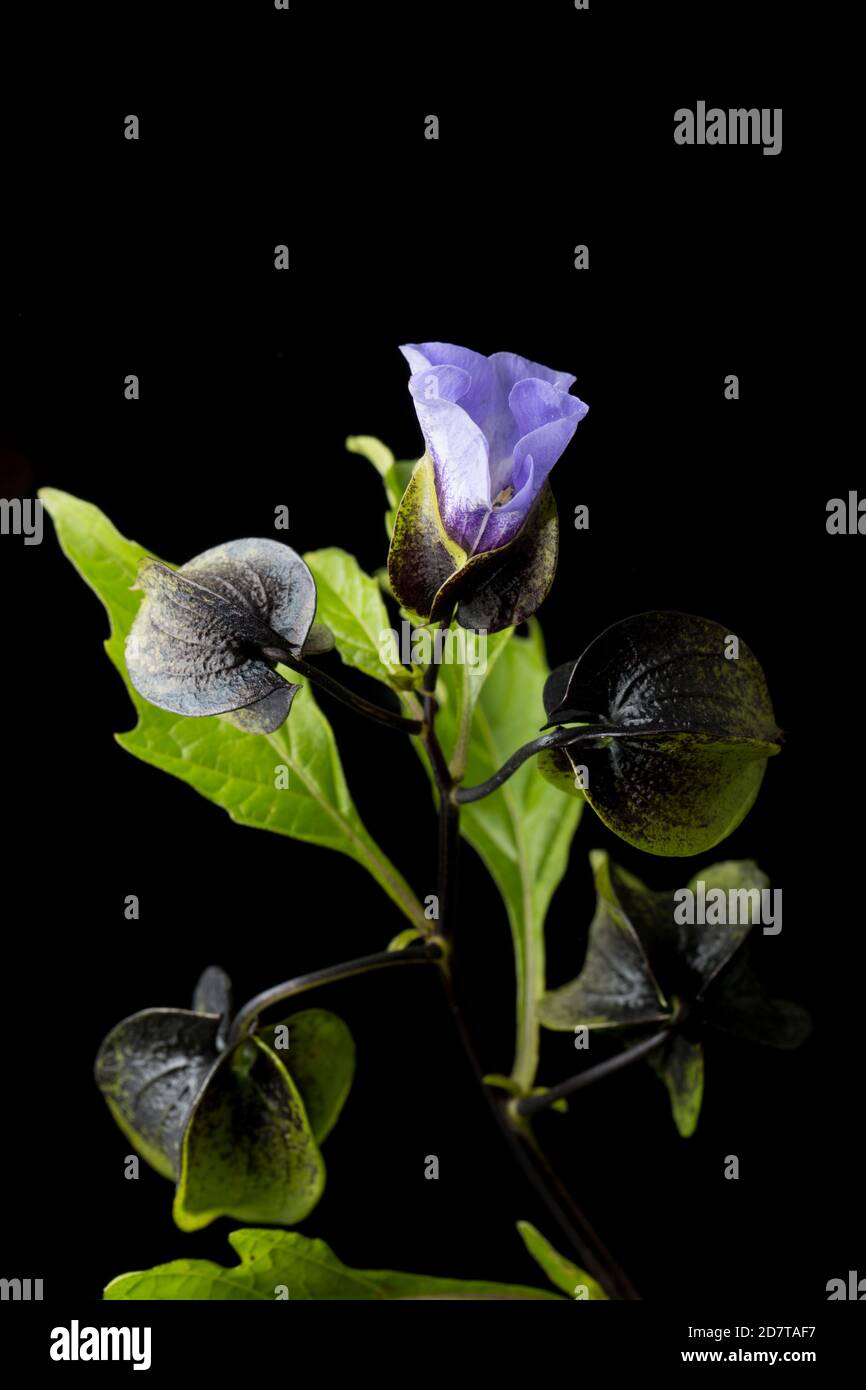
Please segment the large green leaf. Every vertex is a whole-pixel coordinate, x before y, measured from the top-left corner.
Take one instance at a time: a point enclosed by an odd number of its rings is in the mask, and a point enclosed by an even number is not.
[[[537,1003],[544,991],[544,922],[550,901],[566,870],[570,844],[580,817],[581,803],[563,798],[536,774],[530,760],[493,794],[461,808],[461,832],[482,858],[504,898],[513,934],[517,975],[517,1047],[513,1077],[524,1088],[532,1087],[538,1060]],[[465,759],[465,784],[474,785],[488,779],[517,748],[538,735],[537,704],[549,671],[540,628],[533,620],[528,638],[499,634],[488,639],[488,670],[483,684],[456,665],[441,665],[437,690],[441,704],[436,726],[447,755]],[[468,739],[464,731],[475,706]]]
[[[141,698],[130,684],[124,661],[124,643],[142,596],[133,590],[140,561],[148,554],[141,546],[122,537],[104,515],[91,504],[54,489],[43,489],[39,494],[54,521],[62,549],[107,608],[112,630],[105,648],[125,682],[139,718],[134,730],[117,736],[121,746],[144,761],[174,775],[226,810],[235,821],[340,851],[365,867],[414,925],[426,927],[422,908],[410,887],[367,832],[349,794],[331,727],[306,686],[297,694],[289,720],[273,734],[253,736],[219,717],[185,718],[156,708]],[[277,787],[277,768],[288,768],[288,788]]]
[[[362,570],[353,556],[337,547],[306,553],[304,559],[315,577],[317,592],[317,619],[332,630],[338,650],[343,661],[382,682],[404,687],[413,684],[411,674],[398,660],[388,655],[384,638],[391,626],[379,584]]]
[[[553,1284],[571,1298],[577,1298],[581,1301],[607,1301],[607,1297],[600,1285],[584,1271],[558,1252],[552,1244],[529,1222],[519,1221],[517,1228],[529,1252]]]
[[[467,655],[471,652],[479,659],[442,663],[437,679],[437,697],[440,703],[440,711],[437,720],[437,732],[449,756],[449,767],[456,781],[465,778],[475,710],[486,681],[514,636],[511,628],[495,634],[479,634],[477,648],[466,647]],[[451,630],[457,641],[460,634],[456,624],[451,624]]]
[[[105,1300],[129,1301],[202,1300],[270,1301],[287,1298],[291,1301],[332,1300],[472,1300],[479,1301],[559,1299],[559,1295],[541,1289],[483,1281],[458,1280],[383,1270],[357,1270],[344,1265],[324,1242],[293,1233],[256,1229],[234,1231],[227,1237],[241,1264],[226,1268],[209,1260],[181,1259],[145,1271],[118,1276],[104,1291]]]

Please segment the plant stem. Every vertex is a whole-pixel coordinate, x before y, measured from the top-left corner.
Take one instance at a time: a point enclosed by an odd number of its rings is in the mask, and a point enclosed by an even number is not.
[[[591,744],[601,739],[622,738],[630,739],[657,737],[658,729],[633,729],[601,724],[594,724],[574,728],[562,727],[541,735],[515,751],[506,761],[499,770],[484,782],[468,788],[460,788],[456,793],[456,799],[461,804],[470,803],[490,795],[512,776],[527,759],[547,749],[583,743]]]
[[[381,725],[411,734],[421,734],[423,727],[421,721],[411,719],[366,700],[356,694],[303,658],[295,655],[285,648],[277,647],[262,648],[262,656],[267,660],[278,661],[297,672],[342,703]]]
[[[669,1025],[663,1029],[622,1052],[573,1077],[541,1094],[525,1097],[516,1102],[516,1110],[522,1117],[529,1117],[548,1107],[560,1099],[576,1092],[631,1064],[656,1049],[670,1035]]]
[[[551,1168],[527,1127],[518,1127],[509,1119],[506,1109],[483,1079],[483,1072],[456,998],[451,977],[441,970],[440,976],[452,1016],[466,1057],[499,1129],[513,1157],[571,1246],[580,1264],[602,1287],[612,1300],[637,1301],[639,1296],[582,1211]]]
[[[422,739],[430,761],[438,797],[439,826],[437,885],[439,931],[446,940],[451,932],[459,847],[459,809],[454,796],[455,784],[435,729],[436,704],[435,689],[439,664],[435,661],[436,645],[434,641],[434,657],[424,674],[423,691],[423,711],[424,715]],[[450,617],[439,625],[444,630],[450,626]]]
[[[434,728],[435,712],[435,701],[429,696],[425,696],[424,702],[425,716],[422,738],[430,758],[438,793],[448,800],[453,800],[452,794],[454,785],[447,762]]]
[[[443,937],[447,940],[453,937],[453,923],[457,881],[457,863],[459,852],[459,808],[451,799],[440,792],[437,891],[439,902],[439,929]]]
[[[374,953],[300,976],[277,985],[255,996],[243,1006],[234,1019],[228,1041],[229,1047],[250,1031],[255,1021],[262,1012],[274,1005],[319,986],[388,967],[434,963],[439,964],[443,959],[443,950],[432,940],[408,946],[404,949]]]
[[[571,728],[560,728],[544,734],[524,745],[513,753],[496,773],[483,782],[472,787],[460,788],[457,793],[457,800],[462,804],[470,803],[488,796],[502,785],[531,757],[547,749],[569,745],[579,739],[582,733],[586,739],[587,732],[591,731],[591,737],[596,738],[605,726],[587,726],[579,730]]]
[[[640,1297],[543,1156],[527,1124],[520,1118],[512,1119],[488,1087],[458,1003],[451,974],[444,969],[439,971],[450,1011],[470,1067],[512,1155],[576,1253],[580,1263],[612,1299],[635,1301]],[[438,866],[439,930],[446,940],[454,937],[455,859],[459,845],[459,802],[477,797],[463,798],[457,789],[435,732],[435,664],[425,673],[423,741],[429,757],[439,796],[439,855]],[[575,730],[558,730],[535,742],[547,747],[574,740]],[[511,772],[535,750],[531,748],[516,762]]]
[[[548,1161],[531,1132],[522,1132],[524,1145],[524,1168],[528,1175],[531,1167],[551,1214],[577,1251],[583,1268],[597,1281],[613,1301],[641,1301],[640,1295],[624,1271],[609,1251]]]

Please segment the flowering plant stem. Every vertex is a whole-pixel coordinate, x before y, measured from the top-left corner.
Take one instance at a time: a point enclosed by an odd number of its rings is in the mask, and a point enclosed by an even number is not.
[[[552,730],[518,749],[495,775],[478,786],[460,790],[436,735],[436,663],[431,663],[425,674],[421,708],[413,697],[409,705],[422,717],[400,717],[359,698],[301,658],[277,648],[265,651],[264,656],[279,660],[372,720],[420,736],[432,773],[438,799],[438,935],[400,950],[380,952],[287,981],[253,998],[240,1010],[233,1024],[228,1044],[235,1042],[253,1028],[260,1013],[276,1004],[314,987],[394,965],[437,963],[447,1002],[469,1064],[512,1155],[574,1250],[581,1265],[614,1300],[635,1301],[640,1297],[544,1156],[529,1125],[528,1118],[563,1096],[625,1065],[659,1044],[662,1034],[638,1045],[628,1052],[539,1095],[501,1100],[486,1082],[456,995],[450,964],[450,945],[454,937],[460,804],[478,800],[498,789],[528,758],[545,749],[605,735],[603,726]],[[535,1060],[528,1085],[534,1080]]]
[[[611,1299],[634,1301],[640,1297],[546,1160],[524,1116],[514,1107],[496,1097],[486,1082],[458,1001],[451,970],[439,971],[445,993],[467,1060],[513,1156],[573,1248],[582,1266],[599,1282]],[[424,726],[422,740],[429,759],[437,791],[439,816],[439,845],[438,874],[439,930],[444,940],[454,941],[456,871],[459,846],[459,808],[461,797],[435,732],[436,703],[433,695],[437,667],[432,663],[424,676]],[[510,770],[484,784],[486,790],[472,789],[482,795],[489,794],[537,749],[531,743],[509,760]],[[544,747],[555,746],[567,740],[556,735],[565,733],[574,739],[574,730],[560,730],[534,741]]]

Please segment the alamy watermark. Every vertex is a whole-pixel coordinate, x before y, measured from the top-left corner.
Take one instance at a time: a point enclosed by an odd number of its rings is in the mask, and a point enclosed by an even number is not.
[[[849,1269],[847,1280],[840,1278],[833,1278],[826,1283],[826,1290],[829,1301],[866,1301],[866,1278],[860,1278],[857,1271]]]
[[[680,145],[763,145],[763,155],[778,155],[782,149],[782,108],[739,108],[735,109],[707,108],[705,101],[698,101],[695,112],[689,108],[680,108],[674,114],[675,127],[673,140]]]
[[[73,1319],[69,1327],[56,1326],[51,1333],[50,1358],[56,1361],[132,1361],[134,1371],[150,1369],[152,1328],[128,1327],[90,1326],[80,1327],[78,1320]]]
[[[705,880],[698,880],[695,890],[684,888],[674,892],[674,921],[680,925],[729,925],[762,923],[764,935],[778,935],[782,929],[782,889],[734,888],[726,890],[717,887],[708,889]]]
[[[24,535],[24,545],[39,545],[43,537],[43,505],[40,500],[28,498],[14,498],[12,499],[0,499],[0,534]]]
[[[840,498],[831,498],[826,505],[828,516],[826,522],[826,529],[829,534],[866,534],[866,498],[860,500],[856,491],[850,490],[846,499]]]
[[[0,1301],[43,1301],[43,1280],[27,1278],[23,1279],[17,1278],[9,1279],[0,1277]]]
[[[446,629],[421,627],[416,628],[405,618],[401,623],[399,633],[394,629],[382,629],[379,634],[379,653],[381,661],[387,666],[406,665],[428,666],[432,664],[464,665],[481,674],[487,670],[487,631],[459,627]]]

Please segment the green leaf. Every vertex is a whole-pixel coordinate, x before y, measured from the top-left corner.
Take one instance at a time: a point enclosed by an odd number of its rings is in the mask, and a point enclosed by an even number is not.
[[[303,1220],[317,1203],[325,1183],[325,1168],[298,1090],[278,1055],[255,1036],[244,1039],[223,1054],[194,1104],[183,1137],[180,1174],[173,1208],[174,1221],[185,1232],[200,1229],[222,1215],[239,1220],[292,1224]]]
[[[700,1112],[704,1087],[704,1057],[702,1045],[698,1042],[689,1040],[680,1033],[675,1033],[655,1052],[649,1055],[648,1061],[668,1090],[673,1118],[681,1137],[689,1137],[695,1132]]]
[[[621,906],[611,879],[611,865],[606,853],[595,851],[590,856],[597,894],[596,909],[589,930],[588,944],[582,970],[576,979],[545,996],[539,1007],[540,1019],[547,1028],[560,1031],[572,1031],[574,1027],[614,1028],[665,1020],[671,1016],[671,1009],[654,975],[637,931]]]
[[[139,717],[134,730],[117,736],[122,747],[144,761],[174,775],[223,808],[238,823],[268,830],[342,852],[366,868],[412,923],[425,929],[423,909],[408,885],[367,832],[348,792],[331,727],[306,686],[296,695],[290,719],[272,734],[253,736],[219,717],[185,718],[156,708],[141,698],[130,684],[124,661],[124,641],[138,609],[140,595],[132,590],[140,563],[147,553],[142,547],[123,538],[95,506],[54,489],[41,489],[40,496],[54,521],[63,551],[107,608],[112,630],[105,649],[125,682]],[[277,769],[288,768],[288,788],[277,787]]]
[[[607,1301],[607,1297],[600,1285],[585,1272],[559,1253],[533,1225],[525,1221],[519,1221],[517,1227],[529,1253],[538,1264],[553,1284],[571,1298],[579,1297],[579,1301]]]
[[[385,684],[407,687],[414,683],[412,675],[389,650],[387,638],[391,625],[377,581],[363,572],[353,556],[337,547],[306,553],[304,558],[316,581],[318,619],[332,630],[342,661]]]
[[[517,976],[517,1049],[513,1078],[527,1091],[534,1081],[538,1054],[538,1025],[535,1008],[544,990],[544,921],[552,897],[566,870],[570,845],[580,817],[580,803],[565,800],[535,773],[530,760],[493,794],[461,808],[461,831],[486,864],[505,902],[513,935]],[[436,695],[442,699],[436,727],[447,756],[465,760],[465,783],[470,786],[488,779],[517,748],[537,735],[537,707],[548,671],[541,630],[533,620],[528,638],[499,634],[488,639],[488,665],[485,682],[466,686],[467,674],[454,665],[441,665]],[[475,705],[469,738],[465,738],[465,715]],[[459,754],[460,741],[465,742],[465,754]]]
[[[479,634],[477,648],[466,646],[466,654],[475,653],[478,658],[474,663],[469,660],[441,664],[437,680],[437,698],[440,704],[440,712],[437,718],[437,731],[444,748],[448,751],[450,771],[455,780],[465,779],[475,710],[485,684],[495,665],[512,640],[513,630],[508,629],[494,634]],[[451,623],[451,632],[457,640],[461,634],[456,623]]]
[[[713,621],[676,612],[649,612],[615,623],[592,642],[579,659],[553,671],[543,697],[550,723],[592,725],[573,746],[545,752],[539,770],[563,789],[586,797],[605,824],[629,843],[656,855],[691,856],[718,844],[738,826],[757,797],[769,757],[779,752],[779,735],[761,667],[742,641],[736,656],[730,655],[732,634]],[[585,787],[574,788],[572,761],[576,760],[587,768]]]
[[[345,448],[350,452],[358,454],[368,459],[377,470],[387,486],[395,464],[395,458],[393,452],[378,438],[371,436],[348,436],[345,441]],[[399,499],[395,501],[389,493],[389,500],[394,506]]]
[[[280,1024],[258,1030],[256,1036],[272,1048],[290,1072],[303,1100],[305,1110],[317,1143],[322,1143],[334,1126],[351,1089],[355,1066],[355,1045],[350,1031],[342,1019],[327,1010],[314,1008],[298,1012],[288,1017]],[[285,1038],[289,1047],[279,1046]],[[277,1033],[282,1027],[287,1033]]]
[[[366,457],[377,470],[382,478],[389,506],[385,519],[386,531],[389,537],[393,530],[396,512],[410,479],[416,461],[396,461],[391,450],[377,438],[369,436],[354,436],[346,439],[345,446],[348,451]]]
[[[468,1281],[380,1270],[357,1270],[344,1265],[324,1242],[293,1233],[259,1229],[235,1230],[228,1237],[229,1243],[240,1259],[240,1264],[227,1268],[207,1260],[183,1259],[115,1278],[104,1291],[106,1301],[222,1300],[251,1301],[286,1299],[291,1301],[458,1300],[556,1300],[559,1296],[542,1289],[482,1281]]]

